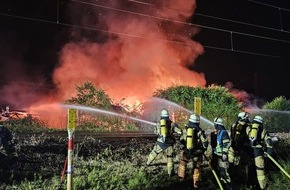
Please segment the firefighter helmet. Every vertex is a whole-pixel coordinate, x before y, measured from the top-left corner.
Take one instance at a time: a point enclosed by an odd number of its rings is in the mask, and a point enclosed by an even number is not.
[[[249,116],[247,112],[240,112],[238,115],[239,120],[240,119],[244,119],[243,120],[248,118]]]
[[[224,126],[223,121],[223,119],[219,117],[216,117],[214,120],[214,124],[217,125],[219,125]]]
[[[263,123],[263,118],[261,116],[257,115],[253,118],[253,121],[255,121],[259,123]]]
[[[161,111],[161,117],[169,117],[169,115],[168,110],[164,109]]]
[[[199,115],[198,115],[194,113],[190,115],[189,121],[195,123],[200,123],[200,119]]]

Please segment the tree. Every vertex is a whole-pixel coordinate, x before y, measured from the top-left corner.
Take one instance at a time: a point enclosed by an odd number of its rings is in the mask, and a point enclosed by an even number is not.
[[[111,109],[112,107],[112,103],[111,105],[112,100],[110,98],[105,92],[104,90],[96,88],[93,83],[89,82],[86,82],[82,84],[76,86],[77,93],[76,97],[72,97],[71,99],[66,101],[67,103],[72,104],[84,105],[86,106],[98,108]]]

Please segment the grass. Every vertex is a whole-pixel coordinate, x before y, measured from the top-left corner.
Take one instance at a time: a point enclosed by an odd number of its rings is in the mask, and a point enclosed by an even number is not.
[[[176,176],[168,178],[166,168],[166,160],[164,155],[159,155],[151,166],[146,169],[144,167],[148,156],[155,142],[146,140],[139,140],[133,139],[128,142],[112,142],[98,141],[92,138],[89,138],[80,143],[75,145],[75,149],[73,183],[74,189],[81,190],[101,190],[105,189],[112,190],[159,190],[192,189],[191,164],[189,162],[187,177],[183,182]],[[66,157],[67,151],[67,139],[56,139],[44,137],[33,137],[26,141],[20,141],[12,137],[10,143],[0,149],[0,189],[45,190],[66,189],[66,176],[61,183],[61,174]],[[270,181],[268,188],[270,190],[285,190],[290,188],[289,179],[279,171],[279,169],[266,158],[267,170],[267,174]],[[276,152],[275,158],[282,166],[286,171],[290,172],[290,152],[289,154],[290,143],[290,139],[286,139],[275,144]],[[207,164],[202,165],[202,177],[201,190],[215,190],[219,188]],[[177,171],[178,162],[181,148],[179,144],[175,145],[175,171]],[[253,190],[257,188],[241,187],[238,189],[247,190]]]

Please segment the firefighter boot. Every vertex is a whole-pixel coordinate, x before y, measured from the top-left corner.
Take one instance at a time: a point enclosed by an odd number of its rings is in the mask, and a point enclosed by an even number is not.
[[[182,156],[182,157],[179,164],[178,171],[178,175],[182,181],[183,180],[185,179],[187,164],[187,162],[186,158]]]
[[[194,170],[193,177],[193,183],[194,189],[197,189],[199,184],[200,170],[199,168],[195,168]]]

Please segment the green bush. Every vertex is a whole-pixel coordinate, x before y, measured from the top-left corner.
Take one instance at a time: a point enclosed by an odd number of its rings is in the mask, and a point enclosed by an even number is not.
[[[3,125],[13,132],[40,132],[49,131],[52,129],[49,129],[48,125],[40,119],[31,115],[26,115],[28,116],[21,119],[13,119],[0,123]]]
[[[264,122],[267,129],[272,132],[289,132],[290,130],[290,100],[287,100],[285,97],[281,96],[276,98],[270,102],[268,102],[261,108],[263,108],[259,114],[261,114],[264,118],[265,122]]]
[[[190,110],[194,110],[194,97],[201,97],[201,115],[211,121],[216,117],[223,117],[226,127],[229,128],[236,118],[237,113],[241,110],[241,103],[229,92],[227,88],[220,86],[213,86],[207,87],[201,87],[179,86],[173,86],[166,89],[160,89],[155,92],[154,96],[168,100],[176,103]]]

